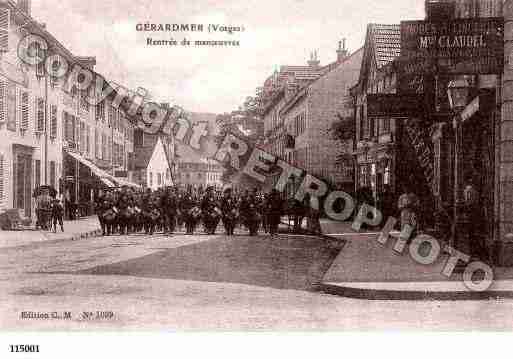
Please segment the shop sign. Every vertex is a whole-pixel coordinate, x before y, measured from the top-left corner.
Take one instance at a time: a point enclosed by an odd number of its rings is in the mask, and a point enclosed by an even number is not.
[[[369,94],[367,97],[367,117],[407,117],[422,114],[423,110],[423,100],[421,96],[413,95],[383,94]]]
[[[401,21],[401,58],[405,63],[404,72],[408,74],[434,70],[438,72],[457,74],[498,74],[503,72],[504,50],[504,20],[500,18],[478,18],[474,19],[456,19],[449,22],[411,21]]]
[[[419,93],[424,92],[423,81],[425,75],[444,74],[448,75],[467,74],[499,74],[503,72],[504,64],[504,18],[476,18],[472,19],[457,19],[450,21],[401,21],[401,55],[398,61],[399,91]]]

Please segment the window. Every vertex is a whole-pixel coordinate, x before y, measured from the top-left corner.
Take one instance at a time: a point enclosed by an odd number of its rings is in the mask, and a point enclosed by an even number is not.
[[[153,173],[151,172],[149,172],[149,186],[152,187],[153,185]]]
[[[87,90],[80,90],[80,107],[84,110],[88,112],[89,110],[89,105],[87,101],[88,94]]]
[[[56,165],[55,161],[50,161],[49,166],[50,164],[50,185],[55,188],[56,180]]]
[[[0,154],[0,204],[3,200],[4,196],[4,155],[2,154]]]
[[[90,153],[90,127],[88,124],[86,127],[86,152],[89,153]]]
[[[7,117],[6,88],[6,82],[2,80],[0,80],[0,123],[5,123]]]
[[[41,174],[41,161],[39,160],[35,160],[35,181],[34,183],[35,187],[39,187],[41,183],[40,184]]]
[[[101,120],[104,121],[105,119],[105,101],[100,101],[96,106],[96,119],[97,121]]]
[[[159,173],[157,175],[157,184],[160,186],[162,183],[162,175],[163,174]]]
[[[36,65],[36,74],[37,78],[41,78],[45,76],[45,61],[42,61]],[[39,58],[42,59],[46,58],[45,53],[45,49],[42,48],[39,43],[37,43],[35,44],[37,53]]]
[[[98,129],[95,128],[95,132],[94,139],[95,143],[94,145],[95,157],[99,159],[100,157],[99,137]]]
[[[63,112],[64,133],[64,139],[67,141],[74,143],[75,141],[75,128],[74,117],[66,112]]]
[[[28,128],[29,122],[29,93],[25,91],[21,91],[20,108],[20,129],[25,130],[29,129]]]
[[[51,108],[50,125],[50,138],[51,138],[55,139],[57,136],[57,106],[52,104],[50,107]]]
[[[10,13],[9,9],[5,8],[0,8],[0,51],[4,52],[8,52],[9,50],[9,37],[10,17]]]
[[[35,117],[36,123],[36,132],[43,132],[45,129],[45,100],[39,97],[35,99],[36,115],[36,119]]]
[[[85,144],[86,137],[85,134],[85,124],[84,122],[80,122],[80,127],[79,144],[79,148],[80,152],[84,152],[86,147]]]
[[[108,109],[108,125],[109,127],[113,127],[114,125],[114,108],[111,106],[109,106]]]
[[[16,85],[13,83],[9,82],[7,88],[7,129],[12,131],[16,131],[16,95],[17,94]]]
[[[101,158],[102,160],[106,160],[107,158],[107,139],[105,134],[102,134],[102,151]]]

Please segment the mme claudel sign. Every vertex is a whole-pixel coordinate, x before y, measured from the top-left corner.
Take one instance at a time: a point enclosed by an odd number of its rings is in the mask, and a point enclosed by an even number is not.
[[[422,73],[477,74],[497,74],[503,72],[504,41],[504,22],[502,18],[476,18],[472,19],[456,19],[449,22],[415,21],[401,21],[401,57],[404,73],[410,75]]]

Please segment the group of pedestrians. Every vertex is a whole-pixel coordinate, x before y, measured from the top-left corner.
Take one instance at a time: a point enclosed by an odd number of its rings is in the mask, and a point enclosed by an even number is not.
[[[244,226],[251,236],[256,236],[260,229],[274,236],[278,233],[278,227],[285,208],[285,204],[280,193],[274,190],[269,193],[264,194],[256,189],[236,194],[230,187],[222,191],[216,191],[212,186],[203,191],[191,188],[185,189],[174,187],[169,187],[156,190],[147,189],[143,191],[139,191],[126,187],[119,189],[106,191],[96,197],[96,210],[101,226],[103,235],[136,233],[143,232],[152,236],[157,230],[166,234],[171,234],[184,227],[186,234],[193,234],[201,223],[204,233],[215,234],[221,221],[227,236],[233,236],[237,226]]]

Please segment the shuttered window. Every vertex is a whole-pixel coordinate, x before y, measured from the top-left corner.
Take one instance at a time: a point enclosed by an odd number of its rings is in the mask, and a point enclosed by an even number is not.
[[[7,114],[7,100],[6,89],[7,85],[5,81],[4,80],[0,80],[0,124],[6,122]]]
[[[97,121],[100,120],[104,121],[105,117],[105,108],[104,101],[102,101],[96,105],[96,119]]]
[[[35,114],[36,112],[35,121],[35,131],[38,132],[43,132],[45,127],[45,102],[43,98],[39,97],[35,99]]]
[[[36,75],[39,79],[40,78],[45,76],[45,61],[42,61],[36,65]],[[45,51],[39,44],[35,44],[36,47],[39,59],[40,58],[45,58]]]
[[[90,153],[90,127],[88,124],[86,127],[86,153]]]
[[[35,186],[36,188],[40,186],[41,184],[40,179],[41,181],[41,161],[39,160],[35,160]]]
[[[0,205],[3,201],[4,197],[4,179],[5,175],[4,173],[5,169],[4,162],[4,155],[2,154],[0,154]]]
[[[58,123],[57,116],[57,106],[52,104],[51,106],[50,117],[50,137],[54,139],[57,137],[57,125],[58,127],[57,121]]]
[[[100,155],[99,138],[98,129],[95,128],[95,139],[94,137],[95,145],[94,143],[95,149],[94,148],[95,153],[95,157],[98,159],[102,158],[101,157]]]
[[[10,13],[9,9],[5,8],[0,8],[0,51],[4,52],[8,52],[9,50],[9,35],[10,17]]]
[[[7,86],[7,129],[12,131],[16,131],[16,124],[17,118],[16,114],[17,110],[16,105],[17,93],[16,84],[9,82]]]
[[[80,143],[79,147],[80,152],[84,152],[86,147],[85,144],[86,137],[85,132],[85,124],[84,122],[80,122],[80,139],[79,143]]]
[[[50,164],[50,187],[51,185],[54,189],[56,186],[56,165],[55,161],[50,161],[49,166]]]
[[[29,93],[25,91],[21,91],[20,94],[20,99],[19,103],[20,109],[20,129],[23,130],[27,130],[29,125]]]

